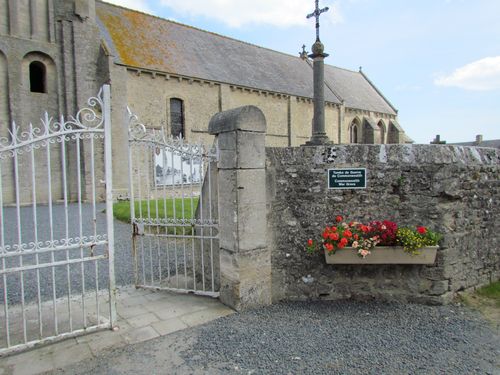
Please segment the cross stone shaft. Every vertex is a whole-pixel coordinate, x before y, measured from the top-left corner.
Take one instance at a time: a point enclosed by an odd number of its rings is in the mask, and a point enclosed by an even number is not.
[[[307,14],[307,19],[314,17],[316,18],[316,40],[320,41],[319,34],[319,29],[320,25],[319,22],[319,18],[321,14],[328,11],[330,7],[326,7],[322,9],[319,8],[319,0],[315,0],[315,8],[314,12],[308,15]]]

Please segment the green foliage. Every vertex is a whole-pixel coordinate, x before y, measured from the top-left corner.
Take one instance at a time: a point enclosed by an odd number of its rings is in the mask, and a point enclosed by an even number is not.
[[[436,246],[441,238],[441,235],[426,228],[422,227],[417,227],[417,231],[409,228],[398,228],[396,235],[397,244],[403,246],[405,251],[411,254],[416,255],[420,254],[418,250],[424,247],[429,246]]]
[[[477,294],[478,294],[482,296],[493,300],[496,301],[497,306],[500,306],[500,281],[497,281],[492,283],[477,290]]]
[[[142,217],[145,218],[149,217],[154,218],[174,218],[174,203],[175,205],[175,218],[180,219],[191,219],[195,213],[198,203],[198,198],[188,199],[177,198],[175,199],[162,199],[146,201],[136,201],[135,206],[136,218],[142,210]],[[121,201],[113,204],[113,213],[116,219],[125,222],[130,223],[131,216],[130,213],[130,201]]]
[[[318,246],[315,240],[310,239],[307,241],[306,250],[309,254],[313,254],[318,250]]]

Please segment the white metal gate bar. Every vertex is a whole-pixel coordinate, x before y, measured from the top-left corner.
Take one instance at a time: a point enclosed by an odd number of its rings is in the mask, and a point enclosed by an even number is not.
[[[129,185],[130,207],[133,241],[135,283],[138,287],[170,290],[217,297],[219,285],[217,273],[218,265],[218,224],[212,194],[212,173],[213,165],[217,159],[216,149],[207,149],[204,145],[187,143],[181,138],[176,139],[166,136],[164,129],[147,129],[129,109]]]
[[[30,126],[24,130],[13,123],[7,138],[0,138],[0,323],[0,356],[23,350],[39,344],[55,341],[105,328],[112,328],[116,321],[113,252],[114,248],[112,206],[110,96],[109,85],[104,85],[97,97],[88,99],[88,107],[82,109],[73,117],[57,121],[45,114],[40,127]],[[104,205],[98,202],[106,200],[106,215],[100,213]],[[98,184],[101,179],[105,182],[105,187]],[[106,232],[97,229],[106,227]]]

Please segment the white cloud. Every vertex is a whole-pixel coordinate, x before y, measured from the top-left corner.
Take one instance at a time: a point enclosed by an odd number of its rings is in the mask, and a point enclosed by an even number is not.
[[[152,10],[151,9],[148,5],[146,0],[103,0],[106,2],[114,4],[119,5],[126,8],[137,10],[151,14],[152,14]]]
[[[266,24],[281,27],[314,24],[313,19],[306,20],[306,15],[313,12],[314,8],[312,1],[296,0],[279,1],[277,0],[223,0],[160,0],[163,5],[173,8],[180,14],[186,14],[190,16],[202,16],[215,19],[226,24],[231,27],[240,27],[247,24]],[[321,16],[320,21],[331,23],[337,23],[342,22],[342,17],[336,4],[323,1],[321,7],[329,6],[330,10]]]
[[[489,57],[478,60],[457,69],[449,75],[441,76],[435,79],[434,83],[439,86],[457,87],[468,90],[480,90],[482,91],[500,89],[500,56],[496,56],[494,57]]]

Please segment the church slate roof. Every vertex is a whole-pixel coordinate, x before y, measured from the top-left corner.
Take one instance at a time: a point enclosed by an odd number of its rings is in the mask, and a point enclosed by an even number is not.
[[[450,143],[451,145],[466,146],[486,147],[489,148],[496,148],[500,149],[500,139],[495,139],[497,140],[486,140],[478,142],[477,141],[473,142],[468,142]]]
[[[313,98],[313,72],[310,64],[300,58],[240,41],[132,10],[97,1],[96,5],[97,21],[103,37],[115,58],[115,63],[138,68],[149,69],[174,74],[297,96]],[[340,104],[342,98],[347,107],[393,114],[397,114],[393,108],[361,73],[347,70],[325,64],[325,101]]]

